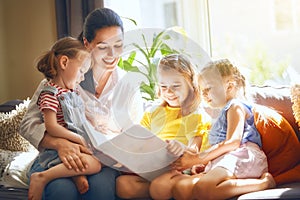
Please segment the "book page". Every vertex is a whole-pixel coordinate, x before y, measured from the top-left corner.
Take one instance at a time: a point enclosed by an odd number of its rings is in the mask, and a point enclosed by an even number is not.
[[[88,131],[91,142],[94,148],[103,153],[96,153],[96,155],[102,163],[101,159],[102,160],[108,162],[108,157],[118,162],[131,171],[147,179],[148,180],[152,180],[159,175],[170,170],[169,165],[178,158],[172,154],[170,154],[166,148],[167,144],[150,131],[139,125],[134,125],[120,134],[109,135],[105,135],[98,132],[91,127],[89,128],[93,130]],[[102,155],[105,154],[106,156]]]

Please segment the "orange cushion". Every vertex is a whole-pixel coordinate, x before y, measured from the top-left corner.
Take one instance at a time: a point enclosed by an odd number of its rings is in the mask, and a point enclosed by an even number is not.
[[[300,144],[294,130],[285,118],[275,111],[265,106],[261,106],[257,105],[254,109],[254,118],[256,126],[261,135],[262,141],[263,149],[268,159],[269,171],[274,177],[276,181],[276,177],[288,171],[293,168],[300,163]],[[291,177],[284,177],[281,182],[292,182],[295,177],[293,173],[291,173]],[[300,179],[300,174],[298,174],[298,178]]]

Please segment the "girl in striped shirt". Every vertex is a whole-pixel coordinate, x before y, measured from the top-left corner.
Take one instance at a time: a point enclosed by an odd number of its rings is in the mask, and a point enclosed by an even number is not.
[[[82,135],[83,132],[79,125],[85,122],[83,102],[79,96],[76,87],[84,78],[84,74],[89,68],[90,64],[89,53],[79,40],[70,37],[66,37],[57,41],[48,52],[40,58],[37,64],[38,70],[43,73],[48,80],[41,92],[37,102],[39,108],[41,112],[41,116],[45,123],[47,134],[53,137],[58,137],[66,139],[78,144],[87,145]],[[101,169],[101,163],[93,155],[86,153],[82,159],[86,160],[87,165],[83,171],[69,169],[60,160],[58,154],[55,150],[46,149],[40,153],[35,162],[34,168],[29,171],[35,171],[31,175],[28,195],[29,199],[41,199],[45,187],[47,183],[55,179],[65,177],[72,177],[77,187],[78,191],[82,194],[88,191],[89,185],[85,176],[99,172]]]

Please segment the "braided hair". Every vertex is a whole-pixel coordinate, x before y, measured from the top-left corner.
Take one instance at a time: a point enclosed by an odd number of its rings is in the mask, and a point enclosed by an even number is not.
[[[219,72],[222,78],[230,78],[235,84],[237,88],[242,90],[243,94],[243,95],[246,99],[246,80],[244,76],[245,75],[242,75],[238,68],[234,65],[227,59],[221,59],[216,61],[215,61],[208,63],[208,64],[203,70],[213,67],[215,67]]]

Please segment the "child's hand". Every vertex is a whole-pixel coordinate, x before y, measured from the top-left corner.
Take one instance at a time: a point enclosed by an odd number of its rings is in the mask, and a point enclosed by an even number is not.
[[[194,165],[191,169],[191,175],[193,175],[201,173],[205,170],[205,165],[203,164],[196,164],[198,165]]]
[[[180,142],[176,140],[166,140],[167,144],[167,148],[169,152],[176,156],[178,156],[178,157],[182,155],[186,147],[185,146],[185,145]]]
[[[194,165],[200,164],[201,162],[201,161],[198,154],[192,151],[187,150],[185,151],[184,151],[183,155],[179,158],[172,164],[172,168],[179,171],[182,171],[188,168],[190,168]]]
[[[185,149],[188,151],[194,153],[198,153],[198,149],[197,148],[193,148],[189,147]]]

